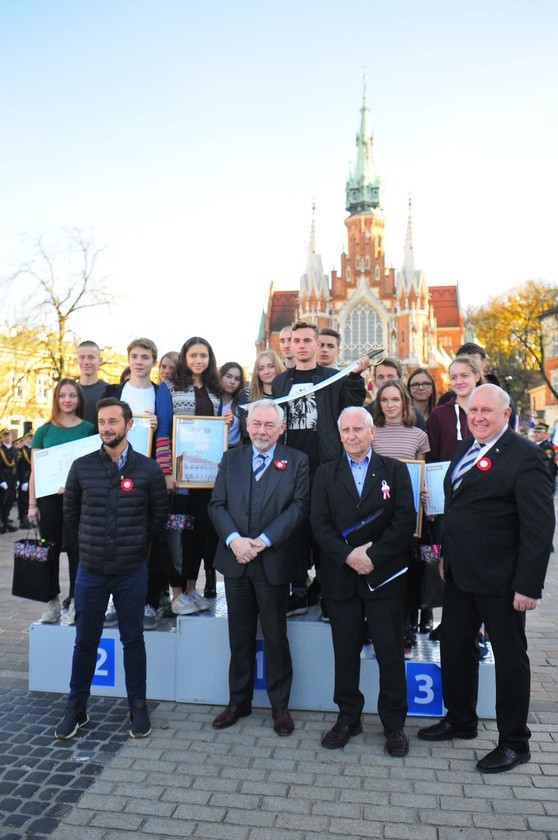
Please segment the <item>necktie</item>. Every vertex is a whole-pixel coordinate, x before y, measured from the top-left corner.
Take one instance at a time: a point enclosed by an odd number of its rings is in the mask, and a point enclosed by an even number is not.
[[[465,459],[461,464],[457,471],[454,475],[452,481],[452,488],[454,493],[458,489],[465,475],[474,464],[478,456],[479,450],[481,449],[481,445],[476,441],[467,453]]]
[[[257,482],[260,478],[266,466],[267,455],[263,453],[259,453],[256,459],[254,470],[254,477]]]

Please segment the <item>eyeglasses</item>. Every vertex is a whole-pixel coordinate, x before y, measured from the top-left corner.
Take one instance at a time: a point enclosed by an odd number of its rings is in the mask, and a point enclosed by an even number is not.
[[[414,383],[410,385],[411,390],[412,389],[418,389],[431,388],[432,384],[429,382],[422,382],[418,383]]]

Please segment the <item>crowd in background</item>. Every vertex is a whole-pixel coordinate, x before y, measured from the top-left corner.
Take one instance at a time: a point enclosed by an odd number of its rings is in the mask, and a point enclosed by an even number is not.
[[[64,612],[68,623],[73,623],[73,593],[79,557],[77,549],[64,534],[62,492],[36,498],[31,452],[87,437],[96,433],[96,404],[102,397],[113,396],[128,403],[134,414],[149,414],[154,435],[153,454],[165,476],[169,493],[169,513],[182,516],[185,524],[173,549],[165,537],[152,546],[149,563],[149,582],[144,615],[144,630],[156,629],[160,615],[191,615],[208,610],[217,590],[213,560],[218,540],[207,512],[212,490],[179,488],[173,475],[171,451],[174,415],[222,416],[227,424],[229,449],[247,441],[244,405],[250,402],[287,395],[294,389],[335,375],[341,347],[340,335],[333,329],[320,330],[305,323],[282,329],[280,336],[281,357],[271,348],[258,353],[248,387],[241,364],[231,360],[219,367],[210,343],[203,337],[191,336],[178,352],[168,351],[158,360],[157,346],[149,339],[138,338],[127,347],[129,365],[116,385],[100,380],[101,351],[93,341],[85,341],[76,349],[80,380],[62,379],[55,386],[49,422],[12,444],[10,431],[0,432],[0,533],[18,530],[9,517],[16,495],[20,528],[38,525],[41,536],[56,546],[51,593],[40,621],[54,624]],[[385,358],[373,367],[374,400],[365,388],[361,375],[368,363],[320,392],[339,400],[326,408],[334,425],[345,405],[364,405],[372,415],[376,429],[373,448],[378,454],[398,459],[434,462],[450,460],[460,441],[470,436],[466,418],[469,399],[476,386],[486,381],[498,384],[496,377],[489,373],[487,355],[479,345],[463,344],[449,368],[450,391],[439,398],[431,371],[418,366],[405,376],[398,360]],[[297,399],[288,403],[285,442],[309,455],[312,475],[318,465],[336,457],[339,444],[336,426],[325,425],[324,396],[317,400]],[[313,604],[320,604],[323,619],[327,621],[327,604],[320,597],[319,554],[310,526],[301,539],[301,576],[292,582],[287,616],[304,615]],[[417,538],[415,559],[411,558],[407,589],[405,655],[411,658],[417,632],[434,634],[431,609],[420,610],[422,564],[418,562],[420,543]],[[68,553],[70,592],[60,601],[59,559],[62,549]],[[555,456],[544,424],[536,426],[535,441],[549,455],[549,470],[556,472]],[[443,516],[428,524],[422,541],[441,542]],[[118,622],[113,603],[108,603],[106,627]],[[203,590],[197,585],[202,564],[205,575]],[[306,344],[299,338],[306,333]]]

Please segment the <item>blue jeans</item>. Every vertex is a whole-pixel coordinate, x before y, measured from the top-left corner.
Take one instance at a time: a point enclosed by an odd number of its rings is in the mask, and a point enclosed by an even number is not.
[[[120,575],[105,575],[87,570],[81,563],[78,568],[75,589],[76,636],[73,656],[69,699],[86,707],[90,692],[90,688],[96,667],[98,646],[103,630],[104,619],[109,597],[112,593],[117,614],[120,637],[123,647],[123,657],[127,695],[130,706],[135,700],[146,700],[146,657],[143,633],[143,621],[147,584],[147,564],[143,563],[133,571]]]

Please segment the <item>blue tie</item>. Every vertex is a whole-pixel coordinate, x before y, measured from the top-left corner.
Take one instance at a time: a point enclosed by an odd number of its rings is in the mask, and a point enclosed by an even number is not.
[[[474,464],[478,456],[481,446],[476,440],[471,448],[467,453],[465,459],[461,464],[457,471],[454,475],[452,481],[452,489],[454,493],[460,486],[465,475]]]
[[[259,453],[256,457],[256,460],[254,468],[254,478],[258,482],[266,466],[267,455],[263,453]]]

